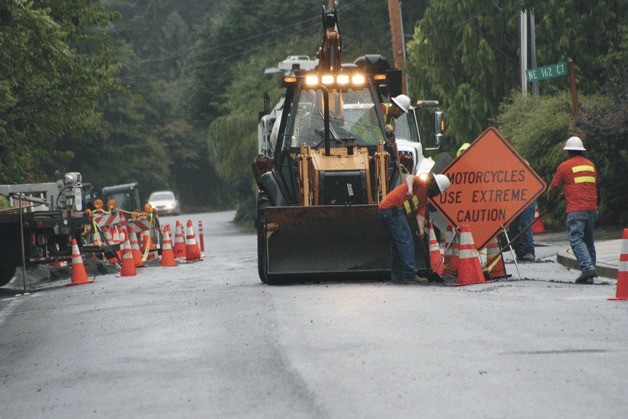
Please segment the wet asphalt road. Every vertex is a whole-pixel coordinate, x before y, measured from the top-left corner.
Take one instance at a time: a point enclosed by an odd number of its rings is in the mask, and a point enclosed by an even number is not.
[[[276,287],[265,286],[257,279],[255,236],[231,224],[233,212],[178,217],[204,221],[206,256],[201,262],[171,268],[143,267],[137,277],[99,276],[93,284],[71,287],[56,284],[28,295],[0,294],[0,401],[3,417],[368,417],[627,417],[628,409],[625,384],[628,379],[628,303],[606,301],[614,292],[614,285],[577,286],[571,283],[575,274],[552,261],[552,246],[539,249],[542,263],[519,265],[523,279],[519,281],[511,263],[507,265],[512,280],[464,287],[408,286],[371,282],[305,284]]]

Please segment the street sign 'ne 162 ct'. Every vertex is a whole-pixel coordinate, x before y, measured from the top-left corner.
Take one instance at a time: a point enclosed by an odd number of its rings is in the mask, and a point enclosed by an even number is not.
[[[529,83],[538,81],[550,78],[566,76],[568,73],[568,65],[565,61],[560,63],[526,70],[526,76]]]
[[[494,127],[488,127],[471,145],[462,155],[447,166],[443,172],[451,179],[451,186],[445,193],[432,199],[431,202],[450,223],[455,226],[468,225],[478,249],[486,247],[490,240],[497,236],[500,232],[506,226],[545,191],[546,185],[544,181],[503,136]]]

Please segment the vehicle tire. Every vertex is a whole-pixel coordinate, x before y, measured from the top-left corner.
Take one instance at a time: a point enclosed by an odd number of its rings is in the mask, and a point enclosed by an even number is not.
[[[5,266],[0,266],[0,287],[5,285],[10,282],[13,277],[15,276],[16,270],[17,269],[15,266],[11,267]]]
[[[267,270],[265,260],[265,241],[263,227],[258,227],[257,232],[257,236],[258,242],[257,240],[258,260],[258,274],[260,279],[263,283],[267,283]]]
[[[271,204],[266,192],[263,191],[258,194],[256,218],[257,236],[258,264],[258,274],[262,283],[267,283],[266,250],[266,245],[264,229],[264,209]]]

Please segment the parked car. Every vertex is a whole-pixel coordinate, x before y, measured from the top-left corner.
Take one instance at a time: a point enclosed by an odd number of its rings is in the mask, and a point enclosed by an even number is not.
[[[151,194],[148,201],[151,206],[155,209],[158,215],[163,215],[167,214],[172,215],[180,215],[180,206],[178,201],[172,191],[156,191]]]
[[[291,70],[294,64],[298,64],[300,69],[305,70],[310,70],[314,68],[318,65],[319,59],[312,59],[308,56],[304,55],[295,55],[293,56],[289,56],[278,64],[278,68],[281,70],[287,71]]]

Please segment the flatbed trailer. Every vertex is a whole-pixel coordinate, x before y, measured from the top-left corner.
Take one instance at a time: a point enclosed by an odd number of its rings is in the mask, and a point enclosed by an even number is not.
[[[17,266],[70,261],[72,256],[72,238],[76,239],[80,243],[81,232],[89,221],[88,214],[81,211],[81,177],[79,173],[69,173],[61,180],[55,183],[50,183],[15,185],[0,185],[0,194],[16,200],[19,205],[15,208],[0,209],[0,286],[7,284],[15,274]],[[37,206],[29,205],[36,202]]]

